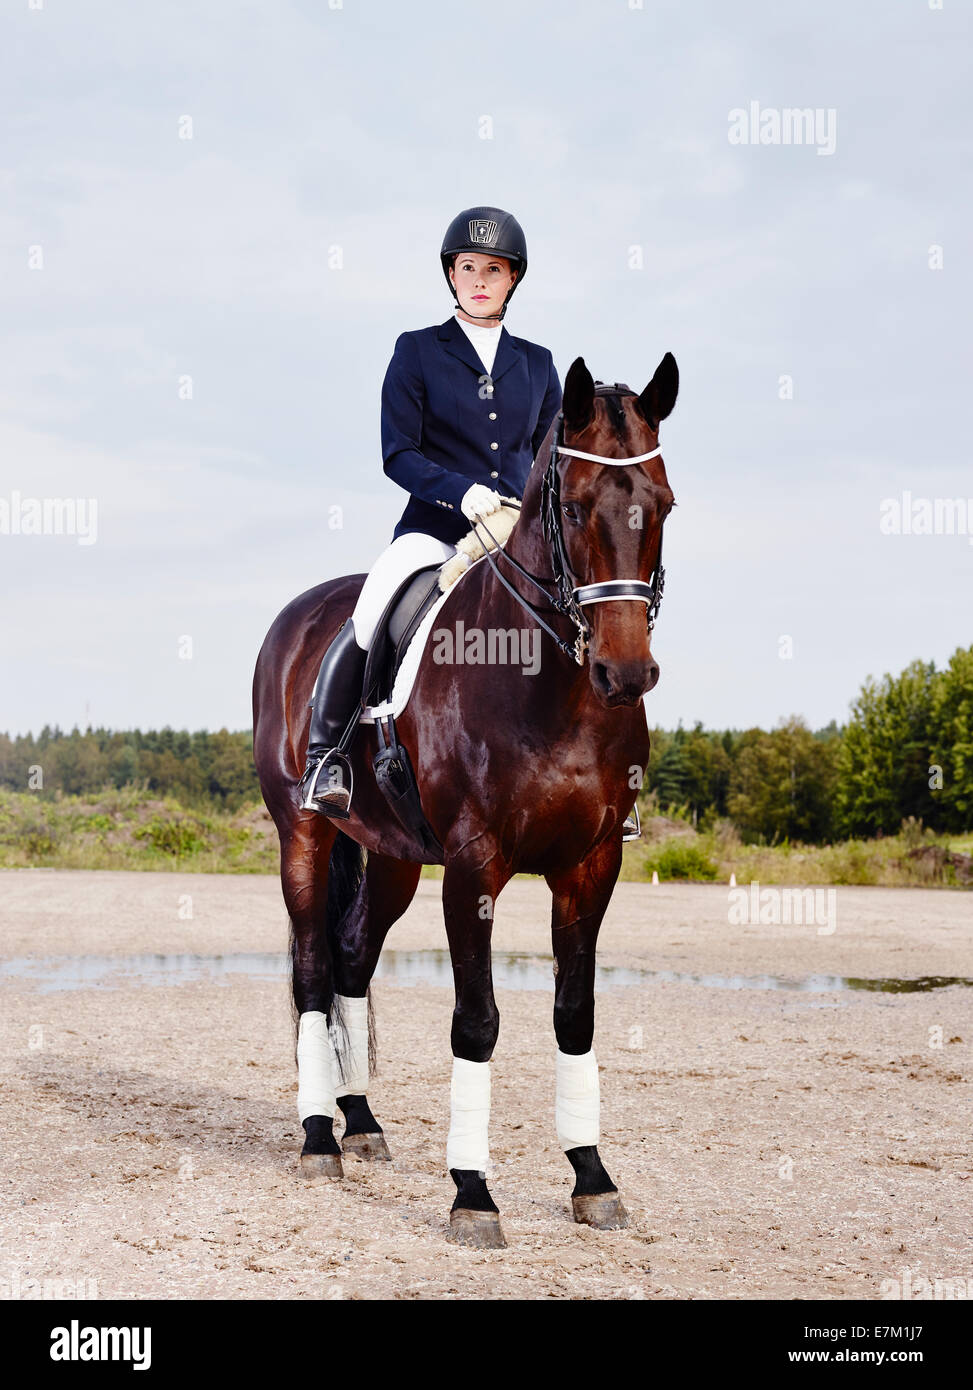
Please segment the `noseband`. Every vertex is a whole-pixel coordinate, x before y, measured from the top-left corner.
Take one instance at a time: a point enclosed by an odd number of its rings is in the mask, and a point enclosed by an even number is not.
[[[661,561],[662,541],[661,527],[656,564],[650,581],[618,579],[577,586],[566,552],[561,517],[559,456],[567,456],[612,466],[634,465],[661,455],[661,446],[645,454],[624,458],[595,455],[563,446],[563,412],[559,412],[541,490],[541,516],[544,535],[550,548],[555,594],[548,594],[536,576],[532,575],[499,546],[481,518],[476,522],[494,543],[496,550],[521,576],[542,592],[553,609],[571,620],[577,630],[574,643],[565,641],[501,573],[492,554],[484,546],[484,556],[497,579],[552,638],[562,651],[579,665],[583,665],[591,631],[583,611],[586,606],[609,601],[642,601],[647,607],[647,629],[651,634],[661,604],[665,574]],[[637,394],[625,385],[596,383],[596,395],[613,398],[611,404],[620,413],[619,397]]]

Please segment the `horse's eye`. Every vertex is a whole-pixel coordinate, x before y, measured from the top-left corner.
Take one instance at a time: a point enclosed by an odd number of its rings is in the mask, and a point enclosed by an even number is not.
[[[565,517],[573,524],[577,525],[581,524],[582,518],[581,512],[578,504],[571,502],[566,502],[562,504],[562,511]]]

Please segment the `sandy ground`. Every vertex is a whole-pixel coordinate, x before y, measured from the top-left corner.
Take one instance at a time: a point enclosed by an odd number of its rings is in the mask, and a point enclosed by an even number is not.
[[[0,1296],[29,1279],[79,1281],[79,1291],[124,1298],[879,1298],[883,1279],[967,1279],[973,1295],[973,1146],[971,1140],[973,990],[956,987],[915,994],[733,990],[655,980],[599,992],[596,1041],[602,1079],[602,1155],[634,1219],[629,1231],[595,1233],[570,1219],[571,1172],[554,1135],[552,994],[498,989],[502,1023],[493,1069],[492,1190],[500,1208],[509,1249],[474,1253],[444,1242],[453,1187],[443,1165],[448,1121],[450,990],[436,986],[375,983],[381,1066],[369,1094],[394,1156],[391,1166],[347,1161],[345,1183],[307,1184],[299,1175],[292,1022],[286,981],[230,981],[41,992],[36,981],[0,978],[0,1144]],[[814,926],[729,926],[726,887],[619,885],[602,933],[600,963],[698,974],[886,977],[973,976],[973,896],[945,891],[838,889],[836,932],[821,936]],[[33,870],[1,874],[0,945],[2,957],[186,952],[208,954],[283,950],[287,925],[275,878]],[[549,957],[549,896],[540,881],[516,881],[499,900],[495,946]],[[438,883],[428,882],[388,942],[393,950],[443,947]]]

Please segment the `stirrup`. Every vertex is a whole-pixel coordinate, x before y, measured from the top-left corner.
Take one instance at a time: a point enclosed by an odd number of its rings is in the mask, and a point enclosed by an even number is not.
[[[640,817],[637,804],[633,808],[632,812],[625,820],[623,824],[623,829],[622,844],[630,842],[641,838],[642,834]]]
[[[353,770],[347,757],[336,749],[330,749],[313,761],[309,760],[299,785],[303,788],[307,785],[301,808],[339,819],[349,819],[353,788]],[[319,789],[318,783],[322,773],[327,768],[339,768],[342,776],[337,783],[327,776],[325,786]]]

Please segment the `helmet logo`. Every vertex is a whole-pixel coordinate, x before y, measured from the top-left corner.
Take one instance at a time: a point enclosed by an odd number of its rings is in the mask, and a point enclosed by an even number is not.
[[[469,223],[469,234],[471,243],[476,244],[491,245],[495,244],[497,238],[498,224],[496,220],[481,220],[471,219]]]

